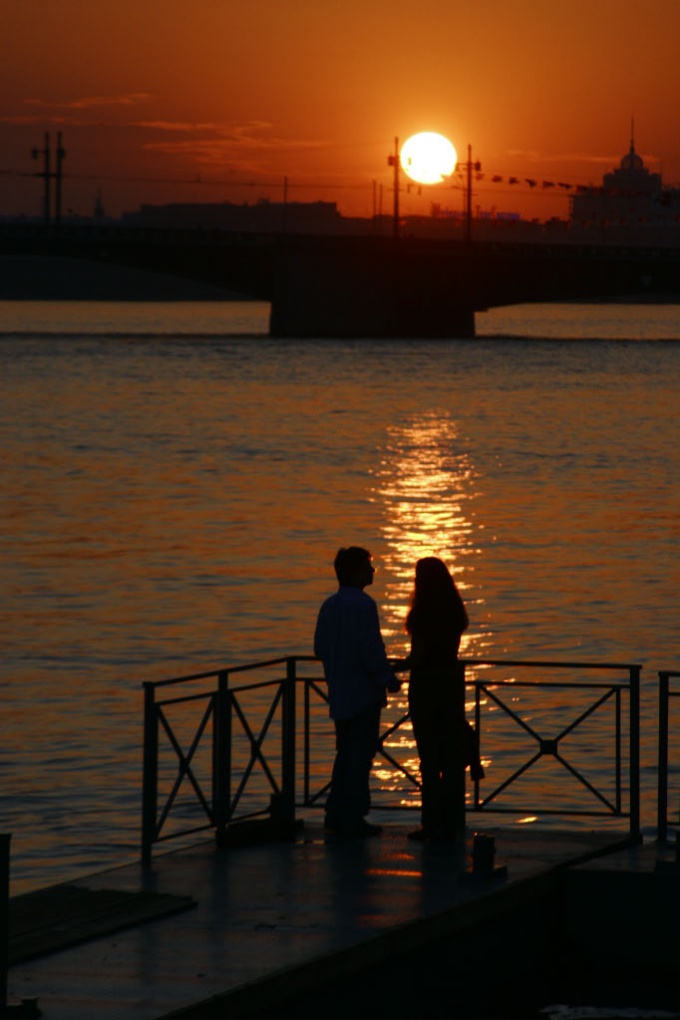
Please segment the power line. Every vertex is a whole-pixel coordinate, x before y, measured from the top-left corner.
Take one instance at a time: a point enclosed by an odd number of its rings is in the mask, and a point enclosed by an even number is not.
[[[198,177],[170,177],[116,174],[71,173],[62,175],[62,180],[83,180],[170,185],[186,185],[206,187],[259,188],[282,188],[285,175],[280,178],[257,181],[232,180],[227,178],[214,179]],[[554,195],[566,191],[571,191],[594,186],[558,181],[551,181],[524,177],[520,174],[512,175],[481,174],[475,176],[473,184],[506,184],[503,192],[509,194],[516,189],[523,190],[528,189],[530,193],[539,194],[550,193]],[[373,187],[373,180],[360,182],[327,182],[310,180],[297,182],[287,177],[289,189],[296,190],[318,189],[323,190],[363,190]],[[418,186],[416,182],[407,185],[409,189],[426,187],[428,191],[445,190],[457,190],[464,187],[462,175],[458,174],[459,180],[455,183],[444,182],[440,184]],[[0,176],[41,177],[42,173],[30,172],[7,168],[1,168]]]
[[[263,181],[235,181],[228,179],[185,178],[175,177],[154,177],[129,175],[96,174],[90,173],[72,173],[63,175],[63,180],[84,180],[133,183],[146,183],[164,185],[183,185],[231,188],[271,189],[282,188],[285,177]],[[294,190],[369,190],[373,185],[373,181],[336,183],[311,181],[295,182],[288,179],[288,188]],[[0,169],[0,176],[37,177],[42,174],[8,169]]]

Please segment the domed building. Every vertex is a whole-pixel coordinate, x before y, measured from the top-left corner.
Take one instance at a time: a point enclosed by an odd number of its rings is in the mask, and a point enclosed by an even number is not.
[[[572,230],[591,233],[596,230],[608,240],[621,242],[636,241],[655,243],[667,242],[676,244],[680,242],[680,189],[663,187],[661,174],[651,172],[635,149],[634,137],[632,135],[629,150],[622,158],[618,168],[604,175],[601,186],[579,187],[570,200],[570,222]]]

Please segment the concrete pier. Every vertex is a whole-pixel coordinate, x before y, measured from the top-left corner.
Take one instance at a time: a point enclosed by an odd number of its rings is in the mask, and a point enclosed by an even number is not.
[[[598,875],[616,871],[634,880],[645,874],[663,902],[679,888],[674,869],[656,872],[657,847],[631,845],[626,833],[540,831],[521,825],[482,829],[496,840],[495,871],[472,874],[472,829],[458,845],[410,843],[405,825],[387,824],[380,836],[362,840],[328,842],[318,822],[311,821],[291,841],[217,849],[213,840],[155,857],[148,870],[135,863],[85,878],[76,885],[92,892],[154,893],[185,900],[185,909],[142,922],[138,918],[98,937],[95,923],[82,943],[30,959],[30,944],[9,969],[9,1002],[37,998],[44,1020],[201,1020],[219,1017],[337,1017],[385,1008],[391,1017],[452,1017],[458,1005],[464,1017],[507,1017],[519,1005],[525,1018],[541,1005],[578,991],[579,953],[585,953],[590,970],[614,974],[617,954],[602,951],[609,937],[621,939],[621,916],[614,929],[597,910]],[[631,980],[635,957],[634,935],[639,916],[628,925],[626,968]],[[653,996],[666,994],[663,960]],[[638,915],[650,901],[648,891],[635,899]],[[677,959],[678,926],[666,961]],[[612,893],[608,891],[626,914],[625,892]],[[650,926],[643,923],[638,936],[650,941]],[[597,937],[587,914],[600,917]],[[673,939],[668,925],[662,937]]]

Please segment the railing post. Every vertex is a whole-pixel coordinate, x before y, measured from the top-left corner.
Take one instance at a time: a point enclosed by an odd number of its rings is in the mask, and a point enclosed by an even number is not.
[[[667,838],[668,810],[668,741],[669,719],[669,674],[664,671],[659,671],[658,735],[658,761],[657,784],[657,841],[665,842]]]
[[[283,682],[282,703],[282,787],[280,803],[277,809],[277,823],[292,834],[295,826],[295,780],[296,758],[296,661],[293,656],[286,659],[286,676]]]
[[[475,682],[474,688],[475,694],[475,705],[474,726],[479,746],[481,754],[481,712],[480,691],[479,684]],[[474,797],[473,806],[475,810],[479,810],[479,779],[475,779],[474,784]]]
[[[155,702],[155,690],[153,682],[144,682],[144,736],[143,759],[142,820],[142,861],[146,864],[150,863],[152,846],[156,837],[157,802],[158,796],[158,719]]]
[[[464,769],[457,769],[455,781],[454,823],[457,829],[463,833],[465,827],[466,810],[465,801],[465,785],[466,773]],[[459,661],[458,666],[459,675],[458,680],[458,689],[455,693],[458,703],[456,709],[463,721],[466,717],[465,700],[465,686],[466,666],[464,662]]]
[[[311,752],[311,725],[310,714],[311,710],[310,691],[310,686],[309,681],[305,681],[304,686],[304,735],[303,739],[304,755],[303,800],[305,807],[309,806],[310,800],[310,774]]]
[[[622,706],[621,691],[620,687],[616,687],[615,692],[615,784],[616,797],[615,804],[617,814],[620,814],[622,810]]]
[[[215,697],[214,707],[213,764],[213,820],[218,835],[226,829],[230,820],[232,747],[231,746],[231,702],[229,688],[229,671],[221,671],[218,675],[218,687]]]
[[[630,835],[639,839],[640,833],[640,678],[641,666],[630,666],[630,738],[629,761],[630,805]]]
[[[0,897],[1,901],[0,908],[1,927],[0,934],[0,1015],[4,1015],[7,1008],[8,980],[9,952],[9,892],[10,870],[10,846],[11,836],[7,834],[0,834]]]

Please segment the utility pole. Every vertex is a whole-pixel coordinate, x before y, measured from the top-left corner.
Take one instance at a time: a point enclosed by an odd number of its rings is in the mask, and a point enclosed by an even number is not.
[[[465,230],[465,239],[466,243],[470,243],[472,236],[472,174],[473,170],[477,173],[481,171],[481,161],[472,162],[472,147],[468,143],[468,158],[466,163],[458,165],[458,169],[466,169],[466,207]]]
[[[32,159],[38,159],[41,155],[43,159],[43,170],[35,175],[44,179],[43,217],[46,224],[50,225],[52,212],[51,205],[51,181],[55,178],[55,223],[61,222],[62,176],[62,163],[66,153],[62,145],[62,135],[60,131],[57,136],[57,146],[55,151],[56,163],[56,170],[52,172],[51,167],[50,134],[46,132],[44,138],[44,149],[34,148],[32,152]]]
[[[65,151],[62,146],[62,134],[60,131],[57,136],[56,161],[55,184],[55,222],[60,225],[61,219],[62,183],[62,163],[65,155]]]
[[[44,159],[44,167],[43,172],[35,175],[43,178],[44,182],[43,213],[44,222],[49,225],[51,214],[50,187],[51,178],[50,165],[50,134],[46,132],[44,138],[44,149],[33,148],[32,153],[32,158],[37,159],[42,155]]]
[[[395,148],[394,155],[388,156],[388,165],[393,167],[394,173],[394,198],[393,221],[393,237],[399,238],[399,148],[398,137],[395,137]]]
[[[283,184],[283,205],[282,228],[282,233],[287,235],[288,227],[288,177],[284,175]]]

